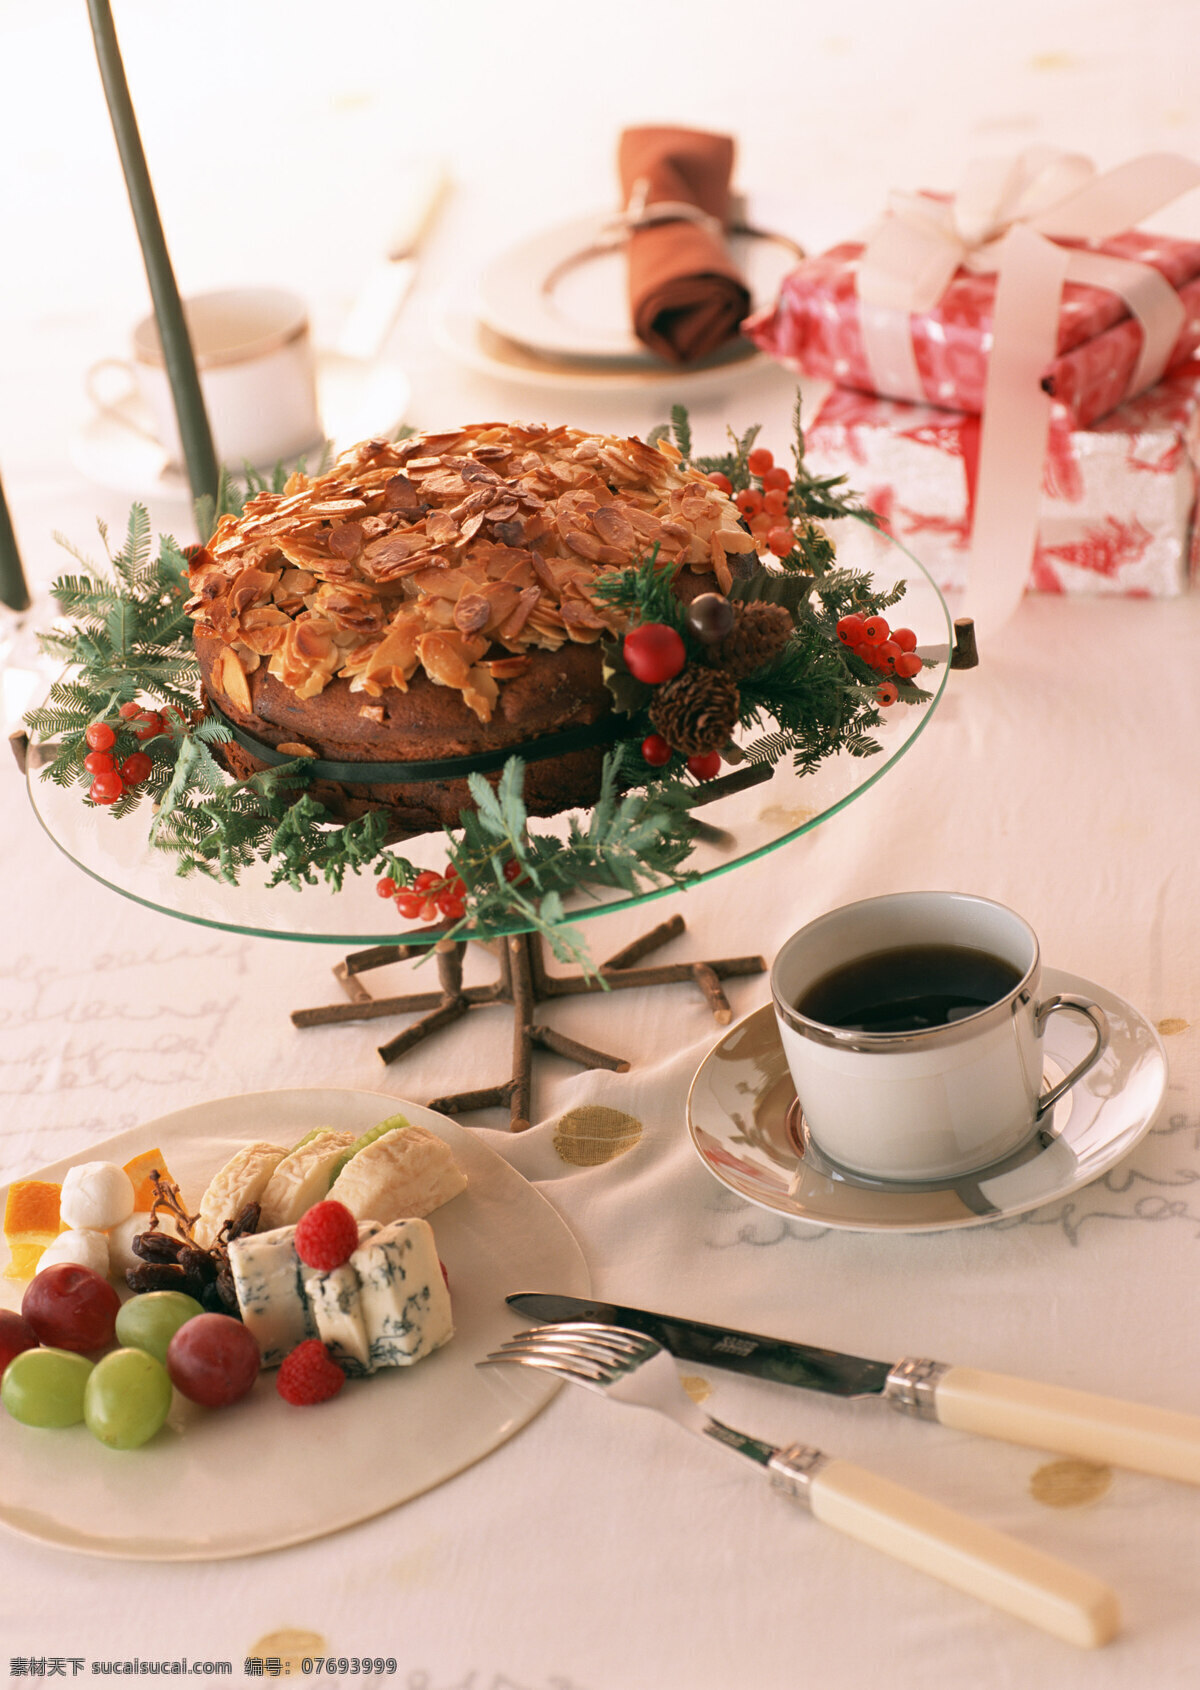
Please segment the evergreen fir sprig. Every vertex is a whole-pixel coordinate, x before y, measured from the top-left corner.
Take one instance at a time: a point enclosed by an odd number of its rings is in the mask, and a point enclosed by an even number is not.
[[[793,415],[793,454],[795,465],[791,501],[791,515],[811,517],[823,521],[852,517],[878,528],[881,523],[878,514],[863,504],[861,498],[850,489],[846,475],[821,477],[813,475],[805,463],[806,444],[802,418],[802,396],[797,392]]]

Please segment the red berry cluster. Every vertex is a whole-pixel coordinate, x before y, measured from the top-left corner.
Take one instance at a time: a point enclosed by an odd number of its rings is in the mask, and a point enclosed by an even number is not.
[[[104,720],[95,721],[86,728],[84,738],[89,748],[82,765],[93,778],[87,797],[95,804],[108,805],[117,801],[124,793],[145,781],[153,767],[151,757],[143,750],[130,750],[123,756],[131,738],[139,743],[148,741],[166,732],[166,716],[170,711],[151,710],[127,701],[118,711],[119,720],[115,727]]]
[[[895,675],[903,679],[912,679],[923,669],[923,661],[916,653],[917,636],[908,628],[891,629],[883,615],[862,616],[852,613],[838,620],[836,631],[839,640],[872,668],[882,675]],[[899,696],[898,690],[890,680],[885,680],[876,691],[877,702],[886,707],[896,703]]]
[[[775,465],[772,452],[765,448],[755,448],[747,457],[747,468],[761,482],[761,489],[747,488],[737,493],[735,501],[757,541],[778,557],[786,557],[795,547],[795,535],[788,516],[791,476],[785,468]],[[707,478],[725,494],[733,495],[732,483],[722,472],[714,472]]]
[[[378,879],[376,890],[380,898],[393,899],[401,915],[407,919],[436,920],[442,918],[458,921],[465,913],[466,885],[455,869],[443,874],[430,870],[418,872],[410,885],[399,883],[390,875]]]

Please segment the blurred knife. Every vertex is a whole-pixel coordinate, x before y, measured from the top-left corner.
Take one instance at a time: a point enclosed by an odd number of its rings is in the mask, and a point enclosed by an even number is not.
[[[646,1333],[679,1359],[707,1364],[841,1397],[879,1396],[896,1409],[952,1428],[1200,1485],[1200,1418],[1007,1376],[920,1358],[906,1358],[891,1364],[653,1312],[560,1295],[528,1293],[507,1296],[509,1306],[540,1321],[594,1321]]]
[[[401,202],[384,261],[369,273],[345,320],[333,350],[345,357],[369,363],[378,356],[416,276],[418,249],[431,224],[449,183],[443,162],[431,160],[415,166],[396,183],[389,183],[389,192],[400,192]]]

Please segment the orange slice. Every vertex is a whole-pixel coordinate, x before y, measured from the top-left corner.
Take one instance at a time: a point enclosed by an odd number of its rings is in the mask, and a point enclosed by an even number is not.
[[[11,1252],[10,1260],[4,1272],[5,1278],[28,1279],[36,1272],[36,1264],[44,1249],[60,1232],[60,1186],[56,1183],[30,1180],[14,1182],[9,1188],[4,1217],[4,1233]]]
[[[162,1179],[172,1180],[161,1149],[156,1147],[137,1156],[123,1167],[133,1184],[135,1193],[134,1212],[149,1213],[154,1199],[154,1191],[150,1176],[152,1171],[157,1171]]]

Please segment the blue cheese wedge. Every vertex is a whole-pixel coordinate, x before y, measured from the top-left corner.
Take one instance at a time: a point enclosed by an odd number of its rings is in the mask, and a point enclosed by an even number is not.
[[[319,1337],[335,1361],[349,1377],[362,1377],[374,1371],[361,1301],[359,1277],[351,1260],[326,1272],[301,1263],[302,1285]],[[359,1248],[381,1229],[376,1222],[366,1222],[359,1225]]]
[[[333,1166],[344,1151],[357,1141],[358,1134],[325,1130],[315,1134],[282,1158],[275,1168],[262,1194],[260,1224],[263,1230],[294,1226],[309,1208],[329,1195],[330,1174]]]
[[[259,1202],[277,1167],[287,1154],[285,1148],[258,1141],[239,1150],[214,1176],[202,1198],[195,1231],[197,1242],[204,1248],[211,1247],[222,1225],[235,1219],[247,1204]]]
[[[453,1333],[450,1298],[441,1271],[432,1229],[423,1219],[405,1219],[383,1228],[352,1254],[351,1265],[359,1278],[361,1307],[369,1345],[369,1359],[373,1368],[412,1365],[449,1340]]]
[[[239,1306],[245,1326],[259,1342],[263,1369],[277,1367],[296,1345],[318,1332],[303,1289],[300,1263],[294,1244],[295,1229],[291,1226],[232,1240],[227,1248]]]
[[[343,1203],[358,1220],[373,1219],[385,1225],[399,1219],[423,1218],[467,1188],[467,1180],[444,1141],[423,1127],[406,1125],[388,1132],[367,1145],[347,1162],[328,1192],[329,1197]]]

